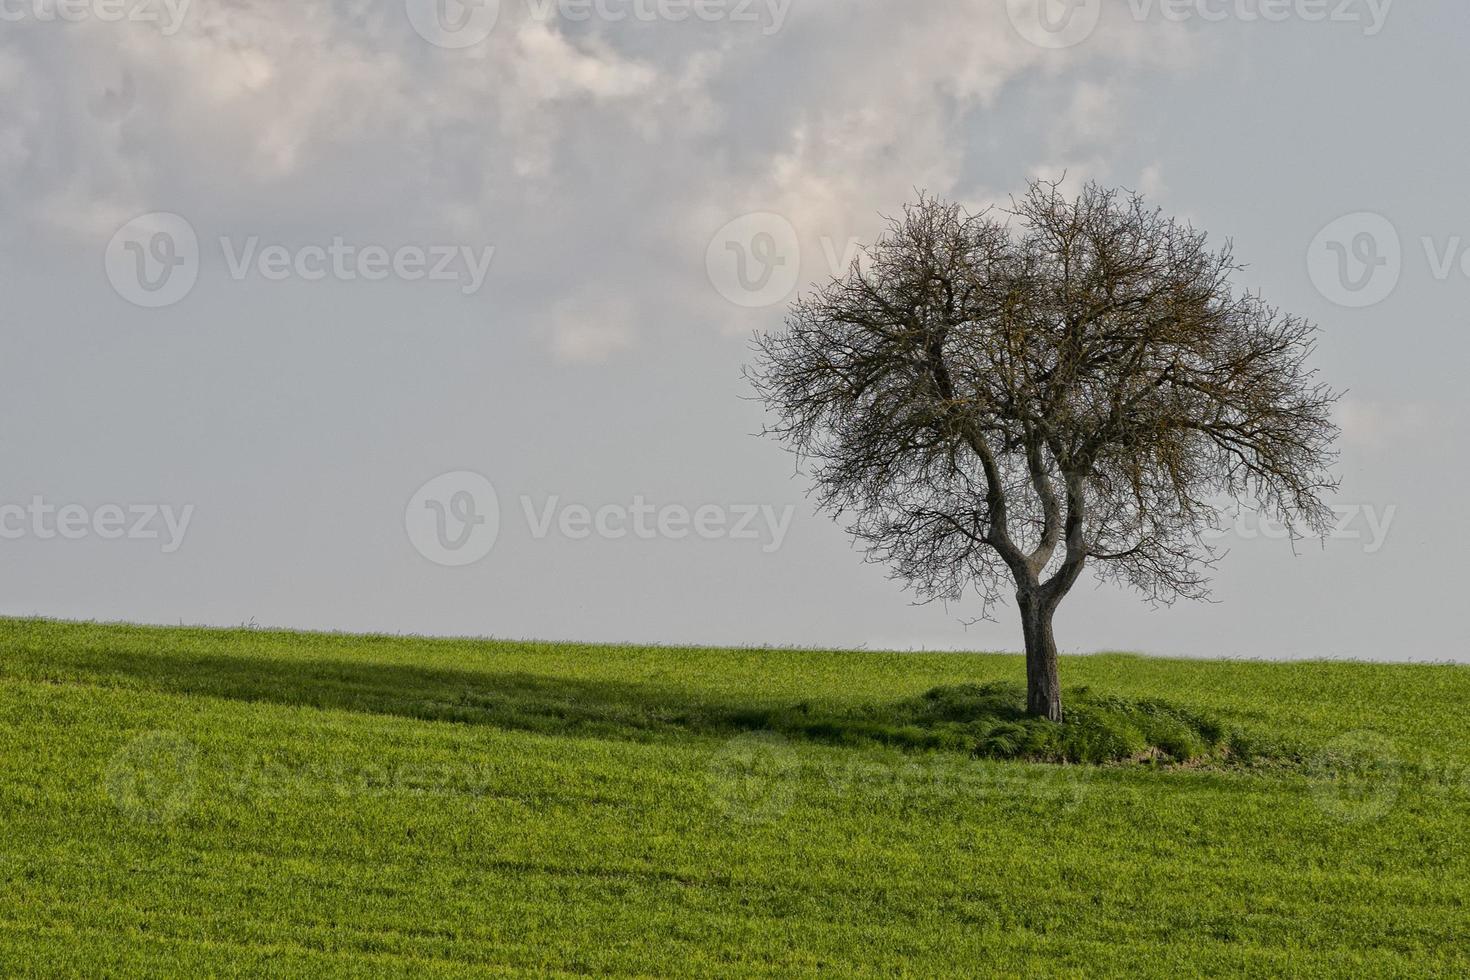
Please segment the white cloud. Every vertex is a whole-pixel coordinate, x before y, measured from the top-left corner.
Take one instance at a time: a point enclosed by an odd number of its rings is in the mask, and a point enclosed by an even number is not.
[[[1112,85],[1099,81],[1085,80],[1075,86],[1070,104],[1062,117],[1062,136],[1066,142],[1071,144],[1100,142],[1112,138],[1119,124],[1119,116],[1116,93]]]
[[[1151,199],[1163,196],[1167,192],[1167,186],[1163,173],[1163,167],[1161,163],[1156,162],[1145,167],[1137,183],[1137,191],[1145,197]]]
[[[1435,413],[1425,404],[1416,402],[1392,403],[1352,398],[1345,398],[1338,404],[1337,421],[1342,430],[1342,440],[1348,446],[1372,450],[1379,450],[1404,441],[1417,441],[1432,436],[1437,425]]]
[[[605,360],[614,353],[632,346],[636,336],[633,320],[633,309],[626,301],[611,299],[600,301],[580,299],[557,302],[550,315],[550,330],[553,352],[559,360],[576,363],[593,363]]]
[[[661,320],[693,319],[746,332],[752,318],[720,302],[703,278],[702,260],[711,233],[741,212],[769,209],[788,217],[802,239],[802,282],[824,278],[855,240],[868,241],[916,187],[944,194],[984,192],[983,181],[965,180],[967,130],[1008,84],[1031,72],[1055,79],[1080,72],[1050,144],[1052,156],[1098,167],[1119,126],[1117,93],[1093,69],[1177,61],[1180,47],[1149,45],[1136,30],[1060,52],[1037,49],[1018,36],[994,0],[941,5],[867,5],[815,0],[795,6],[780,33],[767,37],[752,25],[540,22],[508,3],[489,39],[470,49],[448,51],[425,44],[397,9],[239,1],[192,5],[179,33],[94,21],[43,33],[40,46],[0,43],[0,79],[21,78],[0,128],[0,199],[44,230],[105,241],[118,224],[142,210],[177,210],[207,226],[290,219],[337,229],[350,222],[402,228],[402,233],[495,240],[506,258],[576,270],[579,287],[637,305],[651,289],[675,309]],[[548,336],[561,357],[604,356],[635,339],[627,325],[593,330],[565,322]]]

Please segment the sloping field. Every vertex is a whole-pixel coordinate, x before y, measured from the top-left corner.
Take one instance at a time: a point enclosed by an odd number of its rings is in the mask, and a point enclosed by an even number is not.
[[[1063,659],[1064,684],[1206,712],[1281,746],[1276,756],[1252,763],[1055,765],[895,747],[825,724],[782,730],[772,719],[862,715],[940,687],[1020,678],[1016,656],[636,648],[127,627],[0,619],[0,973],[96,975],[167,971],[191,975],[726,974],[885,974],[1461,976],[1470,974],[1470,670],[1450,666],[1170,661],[1118,655]]]

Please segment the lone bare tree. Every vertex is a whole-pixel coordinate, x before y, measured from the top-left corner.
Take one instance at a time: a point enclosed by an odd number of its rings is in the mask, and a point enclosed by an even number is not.
[[[1207,573],[1218,557],[1204,532],[1217,524],[1222,498],[1260,508],[1298,534],[1326,532],[1336,396],[1308,365],[1316,327],[1232,286],[1238,266],[1230,245],[1212,252],[1203,233],[1145,206],[1139,196],[1088,185],[1076,198],[1064,196],[1056,183],[1038,182],[1008,208],[977,213],[922,195],[847,272],[794,302],[782,331],[758,336],[749,377],[776,420],[768,429],[811,465],[818,502],[925,601],[954,600],[974,589],[986,616],[1012,582],[1024,633],[1029,714],[1059,721],[1063,718],[1052,615],[1087,565],[1159,602],[1207,595]]]

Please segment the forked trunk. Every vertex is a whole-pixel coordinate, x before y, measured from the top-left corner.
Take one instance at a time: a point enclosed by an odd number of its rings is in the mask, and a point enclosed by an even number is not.
[[[1038,596],[1023,593],[1018,596],[1025,643],[1027,675],[1027,713],[1034,717],[1041,717],[1057,722],[1062,721],[1062,711],[1057,652],[1052,627],[1053,607]]]

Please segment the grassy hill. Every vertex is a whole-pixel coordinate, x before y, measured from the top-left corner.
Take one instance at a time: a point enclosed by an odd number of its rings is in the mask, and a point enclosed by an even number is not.
[[[1017,656],[607,647],[111,626],[0,619],[0,973],[101,975],[127,973],[436,975],[542,973],[841,975],[914,974],[1426,976],[1470,975],[1470,669],[1446,666],[1174,661],[1115,655],[1063,659],[1063,681],[1102,703],[1158,704],[1254,739],[1254,757],[1222,748],[1202,758],[1075,766],[995,758],[937,732],[911,710],[925,696],[1023,676]]]

